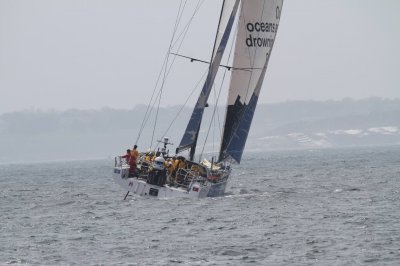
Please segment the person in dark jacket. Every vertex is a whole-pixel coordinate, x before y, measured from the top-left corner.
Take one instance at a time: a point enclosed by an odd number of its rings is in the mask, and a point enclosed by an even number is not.
[[[151,170],[150,170],[147,182],[150,184],[161,186],[164,186],[166,182],[167,174],[167,170],[166,170],[164,165],[166,160],[162,157],[156,157],[153,162],[152,165]]]

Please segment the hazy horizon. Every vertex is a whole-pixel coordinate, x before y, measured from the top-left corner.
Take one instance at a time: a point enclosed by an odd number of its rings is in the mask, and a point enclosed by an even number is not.
[[[80,111],[99,111],[107,109],[111,110],[122,111],[130,111],[142,107],[147,109],[148,105],[144,103],[139,103],[129,107],[120,106],[122,107],[101,106],[94,108],[82,108],[70,107],[62,109],[50,108],[29,108],[7,112],[1,113],[0,112],[0,116],[6,114],[24,112],[44,112],[42,113],[51,112],[57,112]],[[384,98],[372,96],[370,97],[358,99],[347,97],[340,99],[313,100],[289,100],[278,102],[270,102],[260,103],[257,105],[272,106],[294,103],[305,103],[309,102],[316,103],[331,103],[329,102],[339,103],[349,101],[359,102],[366,101],[374,100],[383,101],[400,101],[400,97],[398,98]],[[159,107],[161,108],[172,108],[183,107],[179,104],[172,104],[170,105],[165,105]],[[218,106],[223,108],[226,106],[223,104],[218,104]],[[185,105],[185,107],[190,109],[194,106]],[[210,104],[210,108],[214,106],[213,104]]]
[[[189,119],[192,108],[186,107],[182,109],[178,106],[160,109],[157,126],[154,126],[154,110],[142,132],[141,124],[147,110],[143,105],[141,108],[120,110],[112,109],[90,110],[73,110],[62,112],[17,112],[0,115],[0,162],[17,160],[26,161],[28,157],[32,160],[55,159],[83,159],[99,157],[111,157],[122,152],[136,143],[142,152],[156,145],[156,140],[166,136],[177,146]],[[387,100],[376,98],[371,98],[363,101],[351,100],[321,102],[317,101],[295,101],[279,104],[260,104],[257,108],[246,145],[246,151],[264,150],[311,149],[342,147],[392,145],[400,145],[400,100]],[[201,131],[198,141],[198,154],[203,149],[207,154],[214,153],[219,149],[222,123],[225,109],[221,106],[215,113],[217,117],[213,119],[213,108],[204,114]],[[24,150],[24,157],[19,156],[21,150]],[[176,146],[172,145],[172,152]]]
[[[95,1],[5,0],[0,2],[0,114],[23,110],[40,110],[95,109],[105,108],[128,109],[140,104],[148,103],[170,39],[179,1]],[[388,0],[384,2],[373,0],[348,1],[344,0],[315,0],[303,1],[285,0],[278,34],[259,101],[261,103],[273,103],[300,100],[326,101],[347,98],[359,99],[378,97],[391,99],[400,98],[400,77],[397,72],[400,67],[400,18],[397,13],[400,8],[400,1]],[[218,18],[221,1],[205,0],[182,47],[181,53],[202,59],[209,58]],[[170,106],[182,104],[207,67],[202,64],[191,63],[184,59],[177,58],[174,72],[167,81],[161,106]],[[197,92],[189,100],[189,106],[196,100]],[[188,8],[192,8],[198,1],[189,1]],[[227,95],[221,95],[222,103]]]

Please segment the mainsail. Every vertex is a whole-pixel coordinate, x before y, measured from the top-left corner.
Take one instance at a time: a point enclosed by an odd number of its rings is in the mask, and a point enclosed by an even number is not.
[[[193,160],[194,150],[197,140],[204,111],[221,61],[235,18],[240,0],[225,0],[223,5],[215,43],[212,58],[206,80],[204,84],[200,95],[195,106],[191,117],[181,141],[179,147],[177,148],[177,152],[190,148],[192,148],[191,157]]]
[[[219,159],[220,161],[231,158],[240,163],[241,158],[255,110],[263,81],[279,24],[283,0],[243,0],[241,5],[237,37],[236,40],[233,64],[233,69],[229,91],[227,109],[224,130]]]

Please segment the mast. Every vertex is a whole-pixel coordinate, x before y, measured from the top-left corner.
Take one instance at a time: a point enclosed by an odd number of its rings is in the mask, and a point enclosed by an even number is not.
[[[208,72],[207,77],[195,106],[188,124],[179,146],[177,146],[176,153],[190,148],[190,160],[193,160],[197,143],[198,136],[205,107],[207,107],[207,102],[224,52],[229,38],[240,0],[225,0],[223,3],[217,32],[213,49],[213,52]]]
[[[214,58],[215,48],[216,48],[219,31],[218,30],[220,28],[221,22],[222,17],[225,3],[225,0],[224,0],[221,8],[220,15],[217,28],[217,32],[216,31],[215,38],[213,48],[213,50],[211,56],[210,62],[212,62],[213,56]],[[201,125],[201,120],[198,128],[196,132],[196,136],[194,141],[192,145],[190,147],[190,153],[189,157],[191,161],[193,161],[197,144],[198,137]],[[211,66],[212,66],[210,63],[208,72],[212,71],[211,70]],[[206,106],[207,108],[207,103]]]

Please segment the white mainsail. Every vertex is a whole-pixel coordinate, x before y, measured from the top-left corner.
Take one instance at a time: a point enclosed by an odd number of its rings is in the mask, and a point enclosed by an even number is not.
[[[227,112],[226,114],[224,131],[220,154],[220,160],[232,157],[235,161],[240,162],[243,151],[264,77],[275,38],[278,28],[283,0],[242,0],[233,63],[233,69],[229,91]]]

